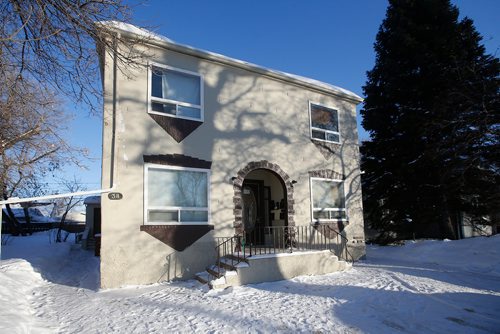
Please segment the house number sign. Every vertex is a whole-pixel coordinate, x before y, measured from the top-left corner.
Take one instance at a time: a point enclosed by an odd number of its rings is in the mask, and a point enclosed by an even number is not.
[[[111,200],[121,200],[123,198],[123,194],[118,192],[112,192],[108,194],[108,198]]]

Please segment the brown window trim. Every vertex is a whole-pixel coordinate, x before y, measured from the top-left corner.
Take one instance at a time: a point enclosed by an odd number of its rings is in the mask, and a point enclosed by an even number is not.
[[[140,230],[145,232],[178,251],[183,251],[205,235],[214,229],[214,225],[141,225]]]

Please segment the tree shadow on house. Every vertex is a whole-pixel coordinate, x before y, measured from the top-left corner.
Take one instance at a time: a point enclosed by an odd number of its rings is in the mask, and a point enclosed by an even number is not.
[[[124,199],[113,203],[106,202],[107,218],[116,212],[125,217],[121,225],[118,218],[113,219],[113,226],[103,220],[103,253],[105,277],[114,276],[113,281],[124,281],[132,284],[156,277],[160,280],[188,277],[215,260],[216,237],[230,237],[238,232],[238,215],[241,211],[234,202],[238,188],[232,180],[238,172],[256,161],[267,161],[279,166],[291,179],[284,182],[298,181],[295,187],[300,188],[301,198],[293,197],[293,207],[288,206],[289,216],[297,215],[301,217],[300,225],[310,224],[309,170],[329,169],[345,176],[348,202],[358,203],[355,194],[359,186],[359,162],[350,159],[357,156],[356,123],[352,104],[315,90],[266,76],[266,70],[255,72],[183,56],[171,51],[158,50],[154,61],[201,74],[203,78],[204,104],[204,115],[202,124],[179,142],[148,113],[148,102],[146,85],[139,90],[137,82],[147,83],[148,77],[147,65],[131,70],[130,80],[121,77],[116,112],[116,146],[113,150],[114,158],[120,163],[120,169],[110,171],[119,183],[118,191],[123,192]],[[177,154],[211,162],[212,173],[209,186],[215,196],[210,199],[211,224],[215,226],[215,232],[207,233],[200,241],[180,252],[161,244],[141,229],[141,225],[147,224],[145,211],[144,156]],[[310,125],[308,103],[311,99],[328,105],[336,101],[341,117],[341,128],[342,136],[350,139],[339,145],[339,151],[328,153],[324,160],[315,158],[319,154],[310,139]],[[206,263],[192,266],[193,258],[204,258]],[[353,215],[361,210],[361,205],[354,205],[349,209]],[[196,250],[196,244],[202,243],[211,251]],[[152,272],[147,279],[145,272]]]

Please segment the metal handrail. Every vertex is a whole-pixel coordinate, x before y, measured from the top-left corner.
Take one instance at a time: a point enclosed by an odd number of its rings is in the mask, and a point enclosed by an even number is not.
[[[217,277],[221,277],[221,258],[230,259],[230,266],[235,266],[241,262],[246,261],[245,248],[245,243],[244,238],[240,233],[231,237],[216,237],[217,242],[216,251],[217,260],[216,261],[216,269]],[[209,275],[213,276],[210,271],[208,271]],[[231,257],[227,257],[228,254],[232,255]]]
[[[329,250],[341,259],[350,262],[354,262],[354,258],[347,248],[349,240],[337,230],[334,226],[339,226],[336,224],[315,224],[317,225],[295,226],[276,226],[256,228],[243,234],[246,239],[246,249],[245,253],[250,256],[288,252],[291,253],[295,250]]]
[[[256,228],[244,232],[231,237],[216,237],[217,244],[215,248],[217,259],[215,267],[207,270],[211,276],[221,277],[222,258],[226,259],[224,263],[234,267],[240,263],[246,261],[248,257],[258,255],[273,254],[287,252],[291,253],[298,250],[328,250],[335,254],[339,259],[349,262],[354,263],[355,261],[347,246],[349,241],[338,229],[337,224],[315,224],[317,225],[295,226],[275,226]]]
[[[347,246],[349,242],[349,239],[343,235],[337,230],[333,228],[328,224],[324,224],[323,225],[319,225],[325,229],[328,229],[329,232],[333,232],[336,234],[337,242],[338,245],[338,238],[340,237],[342,241],[341,243],[343,246],[340,254],[338,254],[332,250],[331,251],[333,252],[343,260],[353,263],[355,262],[355,260],[351,253],[349,251]]]

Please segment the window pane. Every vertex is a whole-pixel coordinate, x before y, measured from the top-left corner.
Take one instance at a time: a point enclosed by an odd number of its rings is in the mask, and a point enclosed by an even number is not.
[[[168,206],[191,207],[200,207],[204,208],[208,207],[207,190],[207,173],[203,172],[170,170],[150,168],[148,172],[148,206]]]
[[[313,208],[345,208],[345,203],[343,191],[343,183],[320,180],[312,180],[313,202]]]
[[[313,214],[313,218],[316,219],[329,219],[329,215],[328,211],[314,211]]]
[[[164,103],[152,102],[152,111],[160,112],[168,114],[175,115],[177,114],[177,109],[176,111],[177,106],[174,104]]]
[[[204,222],[208,221],[208,212],[206,211],[183,211],[185,210],[181,211],[181,221],[184,222]]]
[[[163,97],[162,92],[162,76],[161,71],[155,70],[157,69],[153,67],[152,76],[152,86],[151,84],[152,93],[151,91],[152,96],[156,97],[161,98]]]
[[[326,137],[327,142],[328,141],[335,142],[339,142],[340,140],[339,135],[337,134],[329,133],[325,133]]]
[[[334,211],[324,210],[320,210],[318,211],[314,211],[313,214],[313,218],[316,219],[320,219],[324,220],[331,219],[345,219],[346,217],[345,211]]]
[[[338,132],[338,114],[337,110],[332,109],[317,105],[311,104],[311,123],[312,127]]]
[[[312,132],[312,138],[321,139],[321,140],[325,140],[325,133],[324,131],[320,131],[316,130],[313,129]]]
[[[179,105],[178,108],[178,116],[182,116],[200,119],[201,117],[201,112],[199,108],[194,108],[182,106]]]
[[[152,84],[152,96],[168,99],[176,101],[189,103],[197,105],[201,105],[200,86],[200,78],[197,76],[170,70],[153,67]]]
[[[331,211],[330,214],[330,218],[333,219],[345,219],[346,217],[346,212],[344,211]]]
[[[176,209],[175,211],[169,210],[149,210],[149,214],[148,221],[151,222],[177,222],[178,220],[178,212]]]

